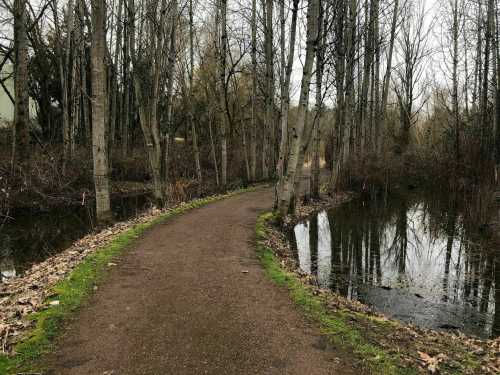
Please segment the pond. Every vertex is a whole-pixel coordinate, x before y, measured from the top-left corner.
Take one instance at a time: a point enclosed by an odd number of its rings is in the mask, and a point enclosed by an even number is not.
[[[321,287],[330,289],[350,299],[358,300],[395,319],[434,329],[458,329],[465,333],[485,338],[500,336],[500,257],[495,233],[487,228],[470,222],[458,200],[446,197],[411,194],[405,197],[366,201],[356,200],[327,211],[320,212],[295,226],[292,237],[299,266],[306,273],[315,275]]]
[[[90,201],[85,205],[59,207],[43,211],[27,209],[18,209],[10,212],[8,219],[0,223],[0,283],[6,278],[18,276],[31,265],[41,261],[69,247],[72,243],[96,229],[94,206],[94,202]],[[141,194],[132,196],[112,198],[112,210],[117,221],[125,220],[138,215],[152,205],[148,195]]]

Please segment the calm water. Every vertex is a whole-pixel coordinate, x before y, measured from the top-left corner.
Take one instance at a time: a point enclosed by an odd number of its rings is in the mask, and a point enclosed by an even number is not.
[[[0,225],[0,270],[1,280],[18,275],[32,264],[42,261],[48,257],[69,247],[72,243],[81,238],[95,229],[95,224],[93,202],[88,202],[89,205],[57,208],[45,211],[36,211],[27,209],[14,211],[9,214],[11,218]],[[112,200],[112,209],[116,220],[124,220],[136,216],[147,208],[151,206],[150,199],[145,195],[136,195]]]
[[[322,287],[331,289],[351,299],[355,299],[372,306],[378,311],[397,319],[433,329],[459,329],[467,333],[483,337],[495,337],[500,335],[500,256],[495,236],[475,223],[468,224],[458,204],[451,199],[426,198],[413,195],[405,200],[400,198],[377,202],[354,201],[332,210],[322,212],[295,226],[294,231],[297,258],[303,271],[317,276],[318,282]]]

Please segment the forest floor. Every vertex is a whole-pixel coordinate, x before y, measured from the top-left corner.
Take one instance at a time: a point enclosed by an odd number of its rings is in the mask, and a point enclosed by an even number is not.
[[[320,332],[302,313],[290,298],[288,290],[277,286],[268,278],[257,257],[254,246],[255,224],[259,212],[271,209],[273,200],[272,188],[267,188],[229,198],[186,213],[153,227],[116,260],[105,281],[67,325],[56,346],[56,351],[44,360],[48,374],[317,374],[362,374],[363,370],[349,353],[325,344]]]

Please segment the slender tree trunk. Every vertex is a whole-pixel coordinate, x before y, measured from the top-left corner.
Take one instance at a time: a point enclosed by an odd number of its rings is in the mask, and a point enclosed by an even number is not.
[[[494,89],[495,99],[494,103],[495,105],[493,131],[493,156],[495,163],[495,182],[498,183],[498,174],[500,167],[500,63],[499,44],[498,21],[498,14],[495,10],[494,18],[494,50],[493,54],[494,66]],[[495,0],[495,9],[499,6]]]
[[[201,193],[202,185],[202,175],[200,159],[200,154],[198,144],[198,140],[195,123],[193,117],[193,91],[194,87],[193,83],[194,69],[194,32],[193,9],[193,1],[189,0],[189,52],[190,56],[189,71],[189,89],[188,93],[189,101],[189,119],[191,127],[192,136],[193,152],[194,155],[196,172],[198,184],[198,195],[202,194]]]
[[[67,32],[64,52],[66,53],[61,77],[62,81],[62,103],[63,117],[62,115],[63,122],[62,126],[63,144],[63,174],[65,173],[67,162],[73,158],[71,144],[71,135],[70,100],[69,96],[70,92],[69,83],[69,78],[72,73],[75,62],[71,58],[71,42],[74,29],[74,16],[75,12],[73,0],[69,0],[67,7]]]
[[[130,125],[130,98],[131,94],[130,73],[130,25],[131,15],[130,17],[131,10],[129,9],[127,13],[127,21],[124,28],[123,55],[122,67],[123,83],[123,97],[122,102],[123,102],[121,118],[121,152],[122,158],[126,158],[128,153],[128,132]]]
[[[256,181],[257,159],[257,129],[256,112],[257,90],[257,17],[256,0],[252,0],[252,17],[251,22],[252,44],[251,54],[252,66],[252,86],[251,109],[251,126],[250,149],[250,159],[251,181]]]
[[[335,42],[335,60],[336,106],[334,132],[334,138],[332,144],[332,166],[331,164],[332,175],[330,179],[330,193],[333,193],[336,188],[338,182],[338,178],[341,173],[343,158],[343,135],[345,131],[345,69],[346,65],[345,38],[345,21],[348,16],[347,12],[348,8],[345,2],[341,1],[337,10],[335,31],[336,35]]]
[[[92,137],[90,107],[88,87],[87,62],[87,56],[85,42],[84,23],[82,18],[79,27],[80,25],[80,32],[81,36],[80,45],[80,62],[81,70],[80,68],[81,80],[81,89],[80,98],[82,109],[82,119],[84,131],[84,141],[85,145],[89,147],[92,143]],[[83,5],[84,7],[83,0],[79,0],[78,6],[80,17],[84,18],[83,17],[84,13]]]
[[[346,49],[347,53],[346,62],[346,93],[345,126],[343,144],[344,148],[343,153],[343,161],[348,162],[352,154],[354,139],[354,112],[355,104],[354,91],[355,87],[354,74],[356,55],[355,46],[357,27],[357,0],[349,0],[349,13],[346,30],[347,31],[346,40]]]
[[[321,123],[323,107],[322,88],[324,65],[324,35],[327,25],[323,25],[325,18],[323,0],[319,0],[320,5],[318,22],[319,26],[318,35],[318,46],[316,54],[316,113],[315,118],[316,124],[314,125],[313,136],[313,146],[312,151],[313,155],[311,177],[311,195],[313,199],[318,199],[320,196],[320,148],[322,136],[322,123]]]
[[[92,0],[92,47],[91,51],[92,69],[92,129],[93,151],[94,180],[96,195],[96,210],[97,220],[102,223],[110,221],[112,217],[110,206],[108,170],[108,156],[106,139],[105,135],[106,131],[106,70],[105,63],[106,39],[105,30],[106,8],[104,0]]]
[[[264,180],[269,178],[269,168],[273,163],[273,143],[274,113],[273,109],[274,103],[274,66],[273,37],[273,11],[274,7],[273,0],[266,0],[265,34],[265,55],[266,77],[265,83],[266,87],[265,118],[262,161],[263,176]]]
[[[482,1],[478,1],[478,10],[476,22],[477,26],[476,58],[475,60],[474,77],[474,81],[472,99],[472,107],[477,116],[479,111],[478,110],[480,98],[482,97],[481,93],[482,83],[482,59],[483,37],[483,23],[484,23],[482,11]]]
[[[288,138],[288,124],[283,119],[288,116],[284,113],[285,101],[285,97],[288,93],[285,93],[286,71],[286,46],[286,35],[285,0],[279,0],[280,14],[279,12],[280,22],[280,74],[281,104],[280,116],[281,130],[281,134],[279,152],[277,166],[276,165],[278,179],[282,177],[283,173],[284,156],[285,156]]]
[[[116,20],[117,25],[116,40],[112,69],[113,73],[111,79],[112,79],[111,88],[111,107],[109,123],[110,123],[109,151],[110,155],[110,167],[111,165],[112,157],[114,149],[116,136],[116,128],[118,108],[119,98],[118,76],[119,68],[119,56],[121,48],[123,27],[122,26],[122,16],[123,0],[119,0],[118,7],[118,14]]]
[[[459,115],[458,92],[458,48],[459,28],[458,11],[459,13],[458,4],[458,0],[453,0],[452,7],[453,24],[452,25],[452,40],[453,44],[452,55],[452,102],[453,124],[455,135],[455,155],[456,167],[457,169],[460,158],[460,124]]]
[[[480,103],[480,114],[481,122],[480,120],[481,132],[481,142],[482,158],[489,158],[491,140],[490,139],[491,132],[490,125],[488,118],[488,96],[490,65],[490,58],[491,60],[490,52],[493,38],[494,16],[494,0],[488,0],[487,13],[487,21],[485,37],[484,62],[482,84],[482,93]]]
[[[12,162],[18,161],[24,164],[28,161],[29,155],[29,145],[30,141],[29,134],[29,112],[28,73],[28,43],[26,25],[26,0],[15,0],[14,5],[14,47],[15,57],[14,76],[15,92],[13,138]]]
[[[359,151],[363,151],[359,149],[371,141],[369,139],[368,122],[368,111],[369,107],[368,98],[368,94],[371,76],[370,75],[374,58],[374,47],[375,25],[378,9],[378,0],[370,0],[367,36],[365,39],[363,69],[363,74],[362,87],[360,95],[358,114],[358,123],[361,128],[360,135],[361,136],[358,142]]]
[[[242,142],[243,148],[243,152],[245,167],[247,181],[250,181],[251,177],[250,166],[250,164],[248,156],[248,148],[247,143],[246,130],[243,118],[242,118],[241,122]]]
[[[312,71],[318,39],[318,28],[319,0],[311,0],[308,3],[307,22],[306,56],[303,71],[299,103],[297,114],[297,118],[294,125],[291,129],[291,137],[290,148],[288,154],[286,172],[281,183],[282,189],[278,200],[279,206],[279,212],[282,218],[288,213],[294,192],[294,187],[297,169],[300,156],[300,150],[303,138],[306,115],[308,107],[309,95]]]
[[[170,23],[171,25],[170,34],[170,38],[167,67],[168,73],[166,93],[166,114],[165,129],[163,129],[165,146],[164,155],[164,181],[167,187],[168,186],[170,169],[170,154],[172,153],[172,149],[171,145],[173,145],[175,141],[175,134],[173,134],[173,89],[175,74],[176,45],[178,4],[177,0],[173,0]]]
[[[278,178],[282,178],[284,173],[285,157],[287,153],[288,135],[288,118],[290,103],[290,84],[295,56],[296,33],[297,25],[298,10],[299,0],[293,0],[292,17],[291,21],[288,58],[286,64],[286,68],[284,69],[282,74],[284,75],[281,90],[281,137],[277,172]],[[285,39],[284,14],[282,16],[282,32],[282,49],[284,49]],[[284,64],[284,51],[282,51],[282,64]],[[282,0],[281,6],[284,8],[284,0]],[[283,14],[285,9],[282,9]]]
[[[380,120],[379,122],[380,111],[380,49],[381,44],[380,37],[379,10],[379,1],[377,0],[377,6],[375,12],[376,17],[374,21],[374,49],[375,57],[374,76],[372,81],[373,89],[374,96],[372,97],[373,105],[372,123],[373,125],[373,137],[370,151],[374,152],[375,155],[378,155],[378,147],[380,135]]]
[[[383,85],[382,90],[382,97],[380,107],[380,113],[377,127],[382,134],[384,133],[386,116],[387,112],[387,106],[389,90],[389,86],[392,70],[392,61],[397,25],[399,9],[399,0],[395,0],[394,3],[393,15],[392,19],[390,37],[388,55],[387,53],[386,71],[384,77]],[[376,146],[377,151],[380,151],[381,143]]]
[[[216,185],[218,186],[220,185],[219,172],[217,159],[216,154],[216,149],[215,147],[213,134],[212,127],[212,115],[210,111],[208,113],[208,121],[209,133],[211,152],[212,159],[214,166],[215,171]]]
[[[468,37],[467,32],[465,32],[466,21],[466,17],[462,17],[462,29],[465,31],[462,33],[464,41],[464,89],[464,98],[465,112],[466,118],[468,121],[470,115],[469,108],[469,76],[468,53]]]
[[[167,12],[166,0],[161,0],[158,18],[150,17],[145,24],[141,24],[141,29],[138,39],[142,40],[144,30],[142,27],[146,27],[150,41],[146,52],[147,60],[143,60],[133,52],[132,56],[134,69],[134,84],[135,94],[139,111],[140,123],[145,142],[152,175],[154,188],[153,191],[154,197],[159,205],[163,204],[165,195],[164,186],[164,180],[162,177],[162,162],[164,154],[164,144],[158,118],[158,106],[160,95],[161,74],[164,62],[165,51],[165,28]]]
[[[217,27],[220,23],[220,32],[221,37],[219,49],[219,62],[218,66],[219,72],[219,101],[220,122],[221,150],[221,185],[225,188],[227,184],[227,147],[226,102],[227,91],[226,86],[226,70],[227,50],[228,46],[227,39],[227,0],[218,0],[218,15],[216,18]]]

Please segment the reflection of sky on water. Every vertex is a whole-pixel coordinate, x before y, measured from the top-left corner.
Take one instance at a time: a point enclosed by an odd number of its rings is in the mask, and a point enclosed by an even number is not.
[[[328,235],[319,235],[318,238],[318,259],[317,257],[318,268],[317,272],[318,276],[318,281],[320,285],[324,285],[328,283],[330,278],[331,272],[331,237]],[[318,233],[330,233],[328,218],[326,212],[322,212],[318,214]]]
[[[433,328],[446,327],[459,327],[466,332],[484,336],[500,330],[500,310],[495,315],[495,298],[499,298],[500,293],[495,293],[495,280],[500,278],[495,272],[495,258],[487,251],[482,251],[472,244],[458,214],[453,211],[436,216],[423,201],[413,204],[398,202],[391,206],[351,204],[328,212],[324,211],[295,227],[294,233],[300,267],[305,272],[315,274],[321,287],[329,287],[350,298],[358,299],[373,306],[383,312],[400,319]]]
[[[299,261],[300,267],[304,272],[309,273],[311,272],[311,260],[309,244],[309,224],[307,221],[306,223],[302,223],[295,226],[294,230],[297,243]]]

